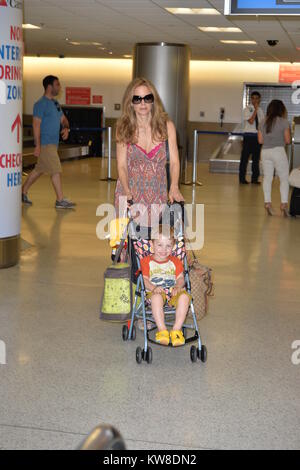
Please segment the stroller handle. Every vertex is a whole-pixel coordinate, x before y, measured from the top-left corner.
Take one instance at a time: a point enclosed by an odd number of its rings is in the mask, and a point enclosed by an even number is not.
[[[183,201],[178,201],[174,200],[173,204],[170,200],[168,200],[167,205],[170,206],[177,204],[179,205],[183,208],[185,204],[185,202]],[[134,204],[134,203],[133,199],[129,199],[131,200],[127,200],[128,207],[129,206],[133,206]]]
[[[183,201],[174,201],[172,204],[169,200],[168,204],[169,208],[176,206],[174,207],[179,206],[181,210],[182,223],[184,224],[185,222],[185,202]],[[173,213],[175,212],[173,209]]]
[[[171,208],[174,206],[179,206],[181,209],[182,220],[183,224],[185,220],[185,212],[184,208],[185,206],[185,202],[183,201],[174,201],[172,204],[170,200],[169,199],[166,205],[170,208]],[[134,204],[133,198],[129,200],[127,200],[127,210],[128,216],[130,220],[134,220],[133,219],[130,212],[131,208]]]

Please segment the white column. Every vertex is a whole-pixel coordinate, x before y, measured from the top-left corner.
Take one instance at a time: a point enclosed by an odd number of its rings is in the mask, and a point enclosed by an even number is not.
[[[23,1],[17,0],[0,0],[0,268],[11,266],[18,262],[19,254],[19,245],[21,222],[21,196],[22,174],[22,83],[23,48],[22,26],[23,14]]]

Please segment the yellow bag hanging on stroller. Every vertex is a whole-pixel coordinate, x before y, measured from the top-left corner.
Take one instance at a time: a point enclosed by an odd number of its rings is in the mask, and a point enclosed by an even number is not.
[[[126,321],[130,319],[132,304],[131,266],[125,262],[121,264],[114,264],[105,270],[104,279],[104,288],[101,305],[100,314],[100,319],[114,321]]]
[[[107,268],[104,274],[104,288],[101,302],[100,315],[100,319],[114,321],[121,321],[121,322],[129,320],[131,315],[133,295],[132,296],[131,266],[127,262],[123,263],[118,263],[122,251],[127,240],[126,236],[128,227],[129,219],[115,219],[110,226],[111,236],[110,245],[115,248],[117,244],[119,244],[113,264]],[[128,254],[128,246],[127,248],[127,256]]]
[[[129,220],[128,218],[116,218],[118,219],[113,219],[110,223],[110,246],[113,248],[119,245],[121,242],[124,232],[127,231]]]

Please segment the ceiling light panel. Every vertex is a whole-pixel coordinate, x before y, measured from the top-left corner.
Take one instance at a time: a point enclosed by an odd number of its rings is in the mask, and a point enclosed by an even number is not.
[[[254,41],[250,41],[246,40],[241,41],[235,40],[220,40],[221,43],[226,44],[258,44]]]
[[[220,11],[219,13],[216,9],[210,8],[184,8],[186,7],[179,8],[181,7],[177,8],[173,7],[175,8],[165,8],[168,12],[177,15],[220,15]]]
[[[41,27],[31,24],[23,24],[22,27],[24,29],[39,30],[41,29]]]
[[[242,31],[240,28],[234,27],[216,27],[208,26],[202,27],[204,26],[199,26],[198,29],[204,32],[208,32],[227,33],[242,33]]]

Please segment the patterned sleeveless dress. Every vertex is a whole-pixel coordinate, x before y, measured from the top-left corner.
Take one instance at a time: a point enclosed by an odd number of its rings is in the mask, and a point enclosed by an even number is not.
[[[166,142],[162,142],[154,148],[148,153],[142,148],[136,144],[128,144],[127,149],[128,178],[129,186],[133,196],[133,200],[135,204],[143,204],[147,209],[150,222],[151,209],[151,205],[166,204],[168,199],[166,165],[167,161],[166,152]],[[117,217],[123,215],[119,213],[119,200],[120,196],[126,196],[120,181],[118,180],[115,193],[115,205]]]

